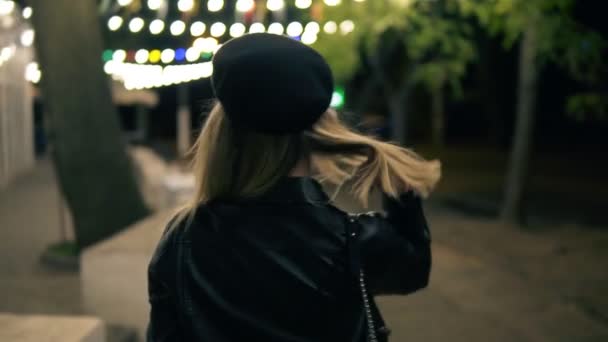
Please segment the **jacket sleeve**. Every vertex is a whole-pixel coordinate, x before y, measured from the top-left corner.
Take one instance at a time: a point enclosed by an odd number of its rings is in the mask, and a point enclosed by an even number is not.
[[[430,234],[420,198],[410,191],[396,199],[384,197],[385,216],[378,213],[363,215],[358,218],[362,228],[359,235],[363,267],[366,272],[368,285],[372,294],[408,294],[428,286],[431,264]]]
[[[146,336],[146,342],[158,342],[181,341],[183,340],[180,334],[179,319],[178,302],[174,285],[171,280],[176,278],[172,271],[176,270],[176,248],[178,248],[176,241],[175,233],[171,231],[173,220],[168,225],[162,237],[150,262],[148,269],[148,295],[150,306],[150,313]]]

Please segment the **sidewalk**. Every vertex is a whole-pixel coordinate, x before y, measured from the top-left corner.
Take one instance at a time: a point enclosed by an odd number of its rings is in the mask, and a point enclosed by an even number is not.
[[[429,203],[428,214],[433,233],[434,263],[430,288],[408,297],[384,297],[379,300],[392,333],[392,341],[451,342],[553,341],[576,342],[608,341],[608,275],[605,270],[608,263],[608,232],[574,227],[532,233],[498,225],[490,221],[468,218],[448,212]],[[48,271],[38,264],[37,259],[46,246],[60,238],[58,196],[50,164],[43,160],[34,171],[0,193],[0,312],[63,314],[82,314],[78,274]]]

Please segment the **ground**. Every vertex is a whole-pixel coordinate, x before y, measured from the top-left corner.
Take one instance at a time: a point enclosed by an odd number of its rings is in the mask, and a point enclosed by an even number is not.
[[[590,228],[576,224],[546,224],[525,229],[497,224],[494,220],[468,216],[455,212],[440,201],[430,200],[426,207],[433,234],[433,270],[429,288],[408,297],[390,297],[378,298],[392,332],[392,341],[561,341],[575,342],[608,341],[608,242],[608,229],[601,227]],[[38,257],[47,245],[61,238],[58,192],[49,161],[40,161],[37,168],[0,193],[0,312],[64,314],[78,314],[83,312],[80,300],[79,278],[76,273],[49,270],[39,264]]]

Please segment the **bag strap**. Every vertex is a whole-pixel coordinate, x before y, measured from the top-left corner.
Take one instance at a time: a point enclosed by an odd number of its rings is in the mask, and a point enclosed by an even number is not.
[[[357,215],[350,214],[346,227],[346,238],[352,275],[358,275],[359,288],[364,307],[366,324],[368,331],[367,338],[368,342],[378,342],[378,338],[376,332],[376,324],[373,317],[372,310],[372,301],[373,299],[369,294],[367,286],[365,272],[361,260],[361,252],[359,236],[361,229],[360,223]]]

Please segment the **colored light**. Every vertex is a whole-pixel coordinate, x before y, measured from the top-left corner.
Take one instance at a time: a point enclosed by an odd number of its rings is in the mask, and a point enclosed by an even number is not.
[[[226,31],[226,25],[220,22],[217,22],[212,25],[211,24],[210,31],[211,35],[215,37],[219,37],[223,35]]]
[[[251,10],[255,7],[255,2],[252,0],[238,0],[236,4],[236,10],[239,12],[248,12]]]
[[[261,23],[257,22],[255,23],[254,23],[250,26],[249,31],[251,33],[261,33],[265,32],[265,26]]]
[[[355,26],[354,22],[351,20],[346,20],[341,23],[340,24],[340,30],[343,35],[345,35],[352,32],[354,30]]]
[[[193,62],[199,59],[200,57],[200,50],[196,48],[192,47],[186,50],[186,57],[187,61],[192,62]]]
[[[28,47],[32,45],[34,41],[35,35],[35,33],[33,29],[27,29],[23,31],[20,38],[21,44],[26,47]]]
[[[112,17],[108,19],[108,27],[111,31],[115,31],[119,29],[122,25],[123,23],[123,19],[119,16],[112,16]]]
[[[329,22],[325,23],[323,28],[325,32],[329,34],[333,34],[337,32],[338,27],[335,21],[327,21]]]
[[[157,63],[160,61],[161,55],[161,51],[156,49],[157,50],[152,50],[149,54],[149,61],[152,63]]]
[[[172,35],[177,36],[181,34],[185,31],[186,26],[184,22],[180,20],[177,20],[173,22],[170,27],[170,31]]]
[[[144,49],[141,49],[137,51],[135,55],[135,61],[140,64],[145,64],[147,61],[149,57],[149,53],[148,51]]]
[[[246,26],[241,23],[233,23],[230,28],[230,32],[229,32],[231,37],[239,37],[246,33]]]
[[[336,6],[340,4],[341,2],[341,0],[324,0],[325,4],[329,6]]]
[[[297,8],[304,9],[309,8],[312,4],[312,0],[296,0],[295,5]]]
[[[166,49],[162,51],[161,55],[161,59],[162,63],[167,64],[171,63],[174,60],[175,56],[175,51],[171,49]]]
[[[157,35],[161,33],[164,30],[165,26],[164,21],[160,19],[156,19],[152,21],[149,26],[149,30],[153,35]]]
[[[206,28],[205,24],[202,22],[198,21],[193,23],[192,24],[190,28],[190,32],[192,36],[200,36],[205,32]]]
[[[111,50],[104,50],[104,52],[102,54],[102,60],[105,62],[112,60],[113,56],[113,51]]]
[[[209,0],[207,4],[208,10],[212,12],[216,12],[221,10],[222,9],[224,5],[224,1],[222,0]]]
[[[178,9],[182,12],[188,12],[192,10],[194,6],[194,1],[192,0],[179,0],[178,3]]]
[[[268,28],[268,33],[274,34],[281,35],[284,33],[284,28],[282,24],[276,22],[271,24],[270,24]]]
[[[135,33],[140,32],[144,25],[145,24],[143,19],[138,17],[134,17],[129,23],[129,28],[131,32]]]
[[[186,51],[184,48],[180,48],[175,50],[175,60],[180,62],[184,60],[185,59]]]
[[[147,3],[149,9],[154,10],[159,10],[162,5],[162,0],[148,0]]]
[[[28,19],[32,16],[33,12],[32,8],[28,6],[28,7],[23,8],[22,13],[22,15],[24,19]]]
[[[268,10],[273,11],[278,11],[284,8],[285,6],[284,0],[267,0],[267,2],[266,7],[267,5]]]
[[[340,87],[337,87],[334,91],[332,95],[332,97],[330,105],[332,108],[342,108],[345,102],[345,98],[344,89]]]
[[[117,50],[115,50],[112,57],[112,60],[116,62],[124,62],[127,56],[127,54],[125,50],[119,49]]]
[[[302,34],[303,28],[302,24],[298,22],[291,22],[287,27],[287,34],[292,37],[294,37],[298,36]]]

